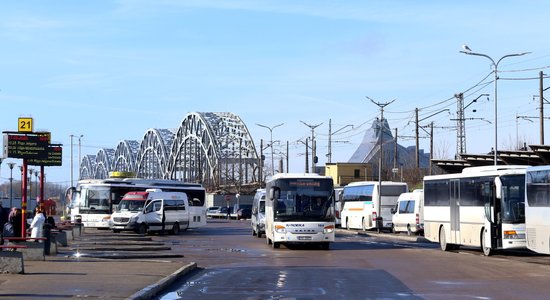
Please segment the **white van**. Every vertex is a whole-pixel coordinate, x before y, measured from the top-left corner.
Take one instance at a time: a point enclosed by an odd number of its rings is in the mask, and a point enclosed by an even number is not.
[[[148,198],[150,189],[146,192],[140,191],[132,191],[125,194],[119,204],[115,207],[110,219],[109,224],[110,229],[115,233],[128,230],[133,231],[138,231],[138,222],[137,224],[138,217],[142,212]]]
[[[402,232],[406,232],[410,235],[423,232],[424,228],[423,205],[424,207],[424,193],[422,189],[417,189],[412,192],[402,193],[399,197],[396,206],[392,210],[392,231],[395,233]]]
[[[178,234],[182,230],[187,230],[189,227],[189,223],[190,217],[188,199],[186,193],[180,192],[155,192],[153,193],[149,193],[147,201],[142,213],[138,215],[137,224],[137,231],[142,234],[156,232],[162,232],[164,227],[164,232],[170,232],[173,234]]]
[[[265,231],[265,207],[266,189],[258,189],[254,197],[252,207],[251,218],[252,234],[257,237],[261,238]]]

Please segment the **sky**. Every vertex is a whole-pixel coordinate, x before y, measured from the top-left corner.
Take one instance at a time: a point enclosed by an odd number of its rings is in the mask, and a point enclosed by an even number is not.
[[[276,1],[154,0],[53,1],[5,1],[0,7],[0,130],[16,131],[18,117],[33,117],[35,131],[51,131],[52,142],[63,144],[63,167],[45,167],[47,181],[65,185],[70,183],[70,135],[81,136],[81,155],[96,154],[100,148],[115,148],[121,140],[141,140],[149,128],[176,129],[187,114],[193,112],[231,112],[239,116],[247,126],[256,145],[270,138],[269,130],[258,125],[272,126],[285,123],[273,130],[273,139],[290,145],[290,172],[303,172],[305,146],[299,141],[311,136],[311,129],[302,123],[320,126],[315,129],[319,166],[327,162],[329,121],[332,125],[332,162],[347,162],[359,145],[366,131],[380,114],[380,108],[369,99],[379,103],[393,102],[385,107],[384,115],[393,131],[398,130],[398,143],[405,146],[415,146],[415,109],[419,111],[420,127],[434,122],[434,158],[454,159],[457,142],[457,103],[454,94],[463,93],[465,105],[478,98],[465,112],[467,153],[485,154],[494,146],[494,100],[493,65],[488,58],[460,53],[464,44],[496,61],[507,54],[531,52],[525,56],[504,58],[498,65],[498,150],[512,149],[520,142],[540,144],[539,117],[539,72],[547,72],[550,65],[550,41],[544,21],[550,8],[549,1],[323,1],[280,0]],[[9,181],[10,174],[6,161],[21,164],[22,160],[7,158],[0,166],[0,183]],[[420,148],[429,153],[430,140],[427,133],[420,129]],[[78,174],[77,138],[73,138],[73,174]],[[546,78],[543,87],[550,86]]]

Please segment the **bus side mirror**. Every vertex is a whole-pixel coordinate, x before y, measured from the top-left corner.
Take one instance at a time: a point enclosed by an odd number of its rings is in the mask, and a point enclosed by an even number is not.
[[[392,213],[390,214],[395,214],[396,212],[396,208],[391,208],[390,212]]]

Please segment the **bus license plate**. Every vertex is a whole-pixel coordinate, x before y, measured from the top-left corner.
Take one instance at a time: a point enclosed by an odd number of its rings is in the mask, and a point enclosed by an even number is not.
[[[298,240],[310,240],[313,238],[310,236],[298,236]]]

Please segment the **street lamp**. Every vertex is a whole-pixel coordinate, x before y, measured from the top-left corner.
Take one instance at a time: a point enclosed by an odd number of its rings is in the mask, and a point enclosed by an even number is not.
[[[503,55],[497,62],[492,58],[486,54],[473,52],[471,50],[468,46],[464,45],[463,48],[466,50],[458,52],[470,55],[481,56],[486,58],[490,60],[494,68],[494,124],[495,122],[494,129],[494,165],[497,166],[497,159],[498,127],[498,123],[497,118],[498,120],[497,97],[497,91],[498,69],[498,65],[504,58],[518,56],[523,56],[532,52],[526,52]]]
[[[13,169],[15,165],[15,163],[11,162],[7,164],[8,165],[10,169],[10,208],[14,207],[13,206]]]
[[[272,133],[275,128],[284,125],[284,123],[279,124],[271,127],[264,125],[256,123],[256,125],[261,127],[266,128],[270,131],[270,139],[271,157],[271,163],[272,173],[270,174],[274,175],[274,162],[273,139],[273,135]]]
[[[81,173],[80,169],[81,165],[81,140],[83,137],[83,135],[80,135],[78,139],[78,180],[80,180]]]

